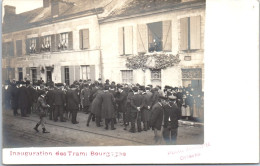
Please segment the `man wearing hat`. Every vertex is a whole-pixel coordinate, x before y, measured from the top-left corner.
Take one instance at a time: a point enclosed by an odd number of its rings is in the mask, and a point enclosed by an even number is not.
[[[126,91],[124,89],[123,91],[123,86],[121,85],[119,85],[117,86],[119,94],[116,99],[116,103],[118,104],[118,111],[123,114],[123,121],[125,127],[127,125],[126,116],[126,111],[127,99],[127,95],[128,95]]]
[[[160,96],[157,103],[155,103],[153,107],[152,107],[150,119],[150,125],[154,131],[154,138],[156,143],[161,139],[161,135],[158,132],[159,130],[160,132],[162,124],[163,118],[163,114],[164,110],[163,106],[164,100],[168,99],[167,98],[163,96]]]
[[[106,125],[105,129],[108,130],[108,124],[110,121],[111,125],[111,130],[115,130],[116,128],[114,126],[115,110],[115,100],[113,96],[109,91],[109,86],[105,86],[104,91],[105,92],[101,94],[102,108],[101,114],[103,119],[104,117],[105,121],[105,125]]]
[[[137,132],[136,131],[135,126],[135,121],[137,121],[137,126],[138,132],[141,132],[141,110],[143,102],[143,97],[142,95],[138,93],[138,89],[137,87],[133,87],[132,89],[134,94],[131,98],[130,105],[131,106],[130,109],[131,125],[131,129],[129,131],[133,133]]]
[[[142,93],[143,99],[142,115],[142,117],[141,115],[142,121],[144,125],[144,126],[143,130],[146,131],[149,129],[149,122],[150,112],[151,106],[152,102],[151,104],[152,93],[150,91],[150,87],[140,87],[141,90],[142,88],[144,92]]]
[[[18,99],[18,106],[21,110],[21,116],[24,117],[28,117],[28,115],[26,115],[29,103],[29,94],[30,96],[28,89],[26,87],[26,82],[22,81],[21,83],[20,81],[21,86],[18,91],[18,95],[17,93]]]
[[[45,93],[43,90],[38,98],[37,103],[37,105],[38,111],[40,119],[40,120],[36,125],[34,128],[35,131],[38,132],[39,132],[38,128],[41,124],[43,132],[44,133],[48,133],[50,132],[46,130],[45,125],[46,121],[45,118],[47,114],[47,110],[50,106],[46,103],[45,98]]]
[[[172,144],[172,145],[176,144],[177,135],[178,127],[178,120],[179,120],[181,116],[181,112],[177,105],[176,101],[176,97],[174,96],[169,96],[168,98],[169,100],[163,105],[164,109],[164,116],[163,133],[163,137],[167,144]]]
[[[76,86],[75,85],[71,85],[66,94],[67,102],[67,107],[68,111],[72,114],[72,122],[73,124],[77,124],[80,122],[76,121],[77,114],[79,103],[79,99],[77,95],[76,88]]]
[[[83,105],[83,109],[85,113],[89,113],[90,112],[89,108],[91,104],[90,100],[91,90],[90,91],[89,86],[88,84],[84,84],[83,87],[82,91],[81,92],[81,97]]]
[[[65,103],[66,103],[65,93],[62,90],[62,88],[63,84],[55,84],[57,85],[57,89],[54,90],[54,107],[55,105],[54,114],[54,121],[57,122],[58,120],[58,116],[60,117],[60,121],[63,122],[65,122],[63,115]]]

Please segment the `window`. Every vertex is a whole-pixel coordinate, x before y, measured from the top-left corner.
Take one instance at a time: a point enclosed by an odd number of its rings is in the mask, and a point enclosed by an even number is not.
[[[155,52],[161,51],[170,52],[172,49],[172,20],[164,20],[166,21],[143,24],[138,24],[137,27],[137,51],[140,55],[140,53],[152,52],[157,51]]]
[[[90,67],[88,66],[81,66],[81,79],[84,80],[90,79]]]
[[[18,56],[22,56],[22,40],[17,40],[16,43],[16,55]]]
[[[200,68],[190,68],[188,69],[182,69],[182,76],[183,86],[186,87],[190,84],[191,84],[191,86],[195,89],[201,90],[202,88],[202,69]]]
[[[151,70],[151,79],[154,80],[161,80],[161,70],[159,69],[154,69],[156,70]]]
[[[83,49],[81,50],[85,49],[89,49],[89,29],[83,29],[79,31],[80,35],[80,49]]]
[[[72,44],[73,46],[72,32],[64,32],[66,33],[62,33],[58,35],[59,39],[58,37],[59,40],[58,47],[59,50],[68,50],[73,48]]]
[[[157,51],[162,51],[162,22],[157,22],[153,23],[147,24],[148,30],[148,51],[151,52],[155,52],[153,51],[159,52]]]
[[[21,81],[23,80],[23,68],[18,68],[18,80]]]
[[[122,76],[122,83],[133,83],[133,70],[121,70]]]
[[[50,52],[51,48],[51,36],[44,36],[42,41],[41,50],[43,52]]]
[[[133,54],[133,28],[132,26],[128,26],[126,27],[120,27],[118,31],[119,52],[119,55],[129,55]]]
[[[36,68],[31,68],[32,76],[32,80],[33,84],[37,83],[37,72]]]
[[[13,42],[6,42],[8,43],[3,43],[2,48],[2,55],[3,57],[14,56],[14,47]]]
[[[31,40],[30,38],[30,47],[29,50],[30,48],[30,53],[36,53],[36,38],[32,38]]]
[[[180,50],[193,50],[200,49],[200,45],[201,41],[200,40],[201,36],[200,31],[200,16],[195,16],[193,17],[188,17],[180,19],[180,29],[181,33],[180,40]]]
[[[70,85],[69,71],[69,67],[66,67],[64,68],[65,72],[64,70],[65,74],[65,81],[66,85]]]

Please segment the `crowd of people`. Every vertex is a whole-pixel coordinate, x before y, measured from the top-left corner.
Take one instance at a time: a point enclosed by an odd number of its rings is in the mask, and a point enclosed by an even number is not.
[[[33,129],[39,132],[38,128],[41,124],[44,133],[49,133],[44,126],[46,117],[55,122],[64,122],[71,120],[72,124],[77,124],[77,112],[81,111],[89,115],[86,121],[86,126],[95,125],[100,128],[104,122],[106,131],[107,129],[115,130],[115,124],[122,122],[124,126],[124,130],[128,130],[133,133],[138,132],[147,131],[151,129],[154,130],[155,140],[159,138],[158,132],[163,126],[163,138],[172,143],[176,141],[178,122],[179,119],[183,119],[195,121],[203,121],[204,93],[201,91],[190,86],[186,87],[172,87],[167,85],[163,89],[159,86],[154,87],[151,85],[143,86],[139,84],[117,84],[108,80],[104,84],[97,81],[91,84],[91,80],[83,80],[75,81],[69,86],[63,83],[58,83],[54,84],[53,82],[46,84],[41,80],[35,85],[30,84],[30,81],[13,81],[2,87],[3,97],[3,104],[5,109],[12,108],[14,116],[19,116],[18,109],[19,109],[22,117],[28,116],[34,112],[39,114],[40,120]]]

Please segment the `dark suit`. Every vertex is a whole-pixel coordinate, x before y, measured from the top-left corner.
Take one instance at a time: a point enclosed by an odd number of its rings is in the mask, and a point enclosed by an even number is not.
[[[12,85],[11,88],[11,105],[13,110],[13,114],[16,115],[19,113],[17,112],[18,106],[18,88],[14,85]]]
[[[72,113],[72,123],[75,124],[76,122],[77,113],[79,104],[79,99],[77,93],[78,92],[74,89],[69,89],[66,94],[67,102],[67,109],[70,110],[68,111]]]
[[[180,118],[181,114],[180,110],[177,105],[171,102],[169,104],[165,105],[164,106],[164,114],[163,137],[165,141],[169,144],[175,144],[176,142],[178,126],[178,121]]]
[[[154,129],[161,130],[162,123],[163,119],[163,112],[164,110],[162,105],[157,102],[158,103],[154,104],[153,108],[152,106],[150,121],[150,124],[153,130]]]
[[[152,94],[148,92],[149,93],[145,93],[141,94],[143,95],[143,105],[141,111],[141,119],[144,125],[144,130],[146,131],[148,128],[148,123],[150,115],[150,111],[151,105],[152,104],[151,101]]]
[[[104,93],[103,92],[101,96],[102,108],[102,113],[101,111],[102,118],[106,118],[105,119],[106,128],[108,128],[108,124],[110,120],[111,122],[111,129],[115,128],[114,127],[115,110],[115,100],[113,96],[110,92],[106,91]]]
[[[46,97],[46,101],[49,106],[50,106],[49,111],[49,119],[52,120],[53,118],[54,108],[55,110],[54,103],[54,97],[55,99],[54,94],[54,90],[49,90],[47,93],[45,99]]]
[[[89,111],[90,113],[89,108],[91,104],[90,100],[91,90],[86,88],[85,88],[81,91],[81,95],[83,99],[83,106],[84,112],[88,113]]]
[[[127,105],[126,107],[127,103],[127,94],[124,90],[120,93],[119,94],[118,98],[116,98],[116,101],[118,105],[118,111],[122,113],[123,113],[123,120],[124,124],[128,123],[126,121],[126,109]]]
[[[57,121],[58,120],[58,116],[60,116],[60,121],[64,121],[63,114],[64,110],[62,109],[64,109],[64,105],[66,100],[65,97],[65,93],[60,89],[56,89],[58,90],[54,90],[54,103],[55,107],[54,114],[54,121]]]
[[[141,130],[141,113],[142,112],[138,111],[137,107],[138,107],[142,108],[143,100],[143,96],[140,94],[137,93],[133,95],[131,99],[130,105],[131,107],[130,111],[131,119],[131,128],[130,130],[135,132],[135,122],[137,119],[137,126],[139,133]]]
[[[29,94],[28,89],[24,86],[23,86],[19,88],[18,93],[18,106],[21,110],[21,116],[26,116],[27,108],[28,110],[29,100]]]

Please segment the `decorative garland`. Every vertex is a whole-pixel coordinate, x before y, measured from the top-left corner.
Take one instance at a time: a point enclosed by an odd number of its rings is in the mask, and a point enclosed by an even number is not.
[[[153,54],[149,54],[135,55],[131,57],[128,57],[126,61],[126,67],[130,69],[143,69],[141,70],[150,69],[152,70],[157,69],[164,69],[170,67],[171,67],[177,64],[181,61],[178,54],[177,55],[162,53],[151,53]]]

